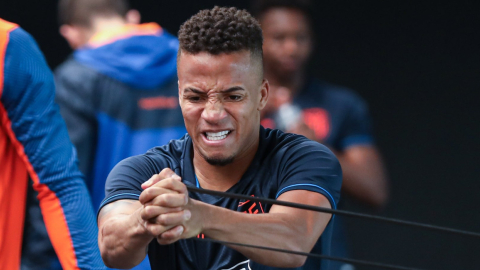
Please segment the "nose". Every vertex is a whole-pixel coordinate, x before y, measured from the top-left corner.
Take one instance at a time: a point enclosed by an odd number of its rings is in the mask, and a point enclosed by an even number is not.
[[[296,55],[298,51],[299,47],[299,45],[298,41],[294,38],[287,38],[284,44],[286,52],[290,55]]]
[[[218,124],[222,122],[222,120],[226,119],[227,115],[227,114],[222,103],[216,99],[214,100],[210,100],[206,103],[203,111],[201,116],[207,123],[212,124]]]

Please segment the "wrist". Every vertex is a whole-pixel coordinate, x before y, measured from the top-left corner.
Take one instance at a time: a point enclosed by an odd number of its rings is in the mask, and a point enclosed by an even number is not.
[[[200,201],[196,200],[190,198],[189,201],[190,206],[188,210],[190,210],[192,215],[190,220],[194,223],[197,228],[202,234],[205,229],[207,225],[208,227],[209,214],[207,210],[208,204],[204,203]]]
[[[224,208],[208,204],[200,201],[196,201],[196,209],[200,215],[200,219],[201,232],[207,235],[213,236],[224,229],[230,218],[230,214],[233,212]]]
[[[141,217],[141,213],[144,207],[143,206],[139,208],[134,212],[132,214],[130,217],[131,223],[132,221],[133,234],[140,237],[144,236],[145,238],[149,238],[153,239],[153,236],[151,236],[146,227],[146,221]]]

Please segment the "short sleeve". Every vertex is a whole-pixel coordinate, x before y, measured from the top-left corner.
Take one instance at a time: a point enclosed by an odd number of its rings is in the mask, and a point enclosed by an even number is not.
[[[374,143],[373,135],[372,134],[371,121],[369,113],[367,104],[358,96],[354,95],[348,103],[348,110],[345,121],[343,123],[342,131],[340,135],[339,148],[340,150],[344,150],[352,146],[357,145],[370,145]]]
[[[167,167],[165,166],[156,166],[151,158],[147,155],[140,155],[125,159],[117,164],[108,175],[105,186],[105,197],[100,206],[98,212],[105,205],[118,200],[127,199],[138,200],[139,197],[142,191],[141,184],[151,178],[155,174],[159,173],[161,169],[158,167]]]
[[[342,172],[340,164],[338,160],[332,152],[325,146],[315,142],[306,139],[298,143],[286,151],[284,158],[280,165],[281,170],[279,180],[280,181],[276,199],[285,192],[292,190],[307,190],[320,193],[326,197],[330,202],[332,208],[336,209],[340,196],[340,192],[342,181]]]

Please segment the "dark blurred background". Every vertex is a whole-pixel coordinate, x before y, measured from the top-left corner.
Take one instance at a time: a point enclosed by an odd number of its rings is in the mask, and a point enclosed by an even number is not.
[[[317,35],[316,49],[311,66],[313,74],[330,82],[346,86],[356,90],[369,104],[374,123],[377,142],[385,158],[391,181],[391,199],[386,209],[374,214],[480,232],[480,213],[478,209],[480,188],[480,110],[479,106],[480,76],[480,2],[437,1],[423,2],[389,1],[315,1],[315,31]],[[480,269],[480,239],[456,236],[364,220],[350,218],[348,231],[352,244],[352,257],[430,269]],[[66,58],[71,51],[59,34],[56,13],[56,1],[0,0],[0,17],[18,23],[36,38],[50,65],[53,69]],[[144,22],[156,21],[171,33],[176,33],[181,23],[199,10],[217,5],[248,8],[248,1],[231,1],[184,0],[168,1],[136,0],[131,5],[140,11]],[[349,206],[357,211],[372,213],[366,208],[349,201]]]

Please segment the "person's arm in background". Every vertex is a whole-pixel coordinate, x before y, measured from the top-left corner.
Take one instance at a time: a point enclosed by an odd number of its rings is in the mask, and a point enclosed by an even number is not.
[[[53,76],[43,56],[33,38],[22,29],[18,28],[10,33],[9,42],[5,57],[5,72],[3,92],[1,98],[11,123],[11,128],[19,145],[30,176],[34,183],[34,189],[39,193],[38,197],[49,236],[62,265],[63,269],[104,269],[97,245],[97,232],[94,213],[86,187],[81,174],[77,167],[76,153],[69,139],[65,124],[59,113],[58,106],[54,103],[55,91]]]
[[[93,179],[92,173],[96,148],[97,134],[97,122],[95,112],[95,103],[94,86],[96,75],[94,72],[82,66],[71,58],[56,69],[54,73],[56,88],[56,96],[55,100],[58,104],[60,108],[60,112],[66,124],[69,136],[77,151],[80,171],[85,175],[87,180]],[[87,186],[92,188],[92,183],[87,182]]]
[[[388,197],[388,183],[382,159],[376,147],[372,145],[356,145],[348,148],[341,152],[333,151],[339,160],[341,164],[344,175],[344,179],[342,189],[349,194],[363,202],[375,207],[380,208],[386,204]]]
[[[371,129],[371,121],[366,103],[359,96],[354,96],[350,101],[348,113],[343,124],[341,136],[338,144],[333,151],[341,163],[344,176],[344,180],[342,188],[346,193],[367,204],[377,208],[384,207],[388,199],[388,180],[381,156],[375,145]]]
[[[347,193],[357,199],[373,207],[380,208],[384,207],[388,199],[388,180],[381,155],[374,144],[373,137],[371,134],[370,121],[367,106],[360,98],[356,97],[350,101],[348,114],[343,124],[341,137],[339,141],[339,145],[327,145],[334,153],[340,161],[344,175],[342,189]],[[300,122],[292,129],[287,131],[289,132],[303,135],[310,139],[322,142],[316,139],[314,132],[305,123]]]

